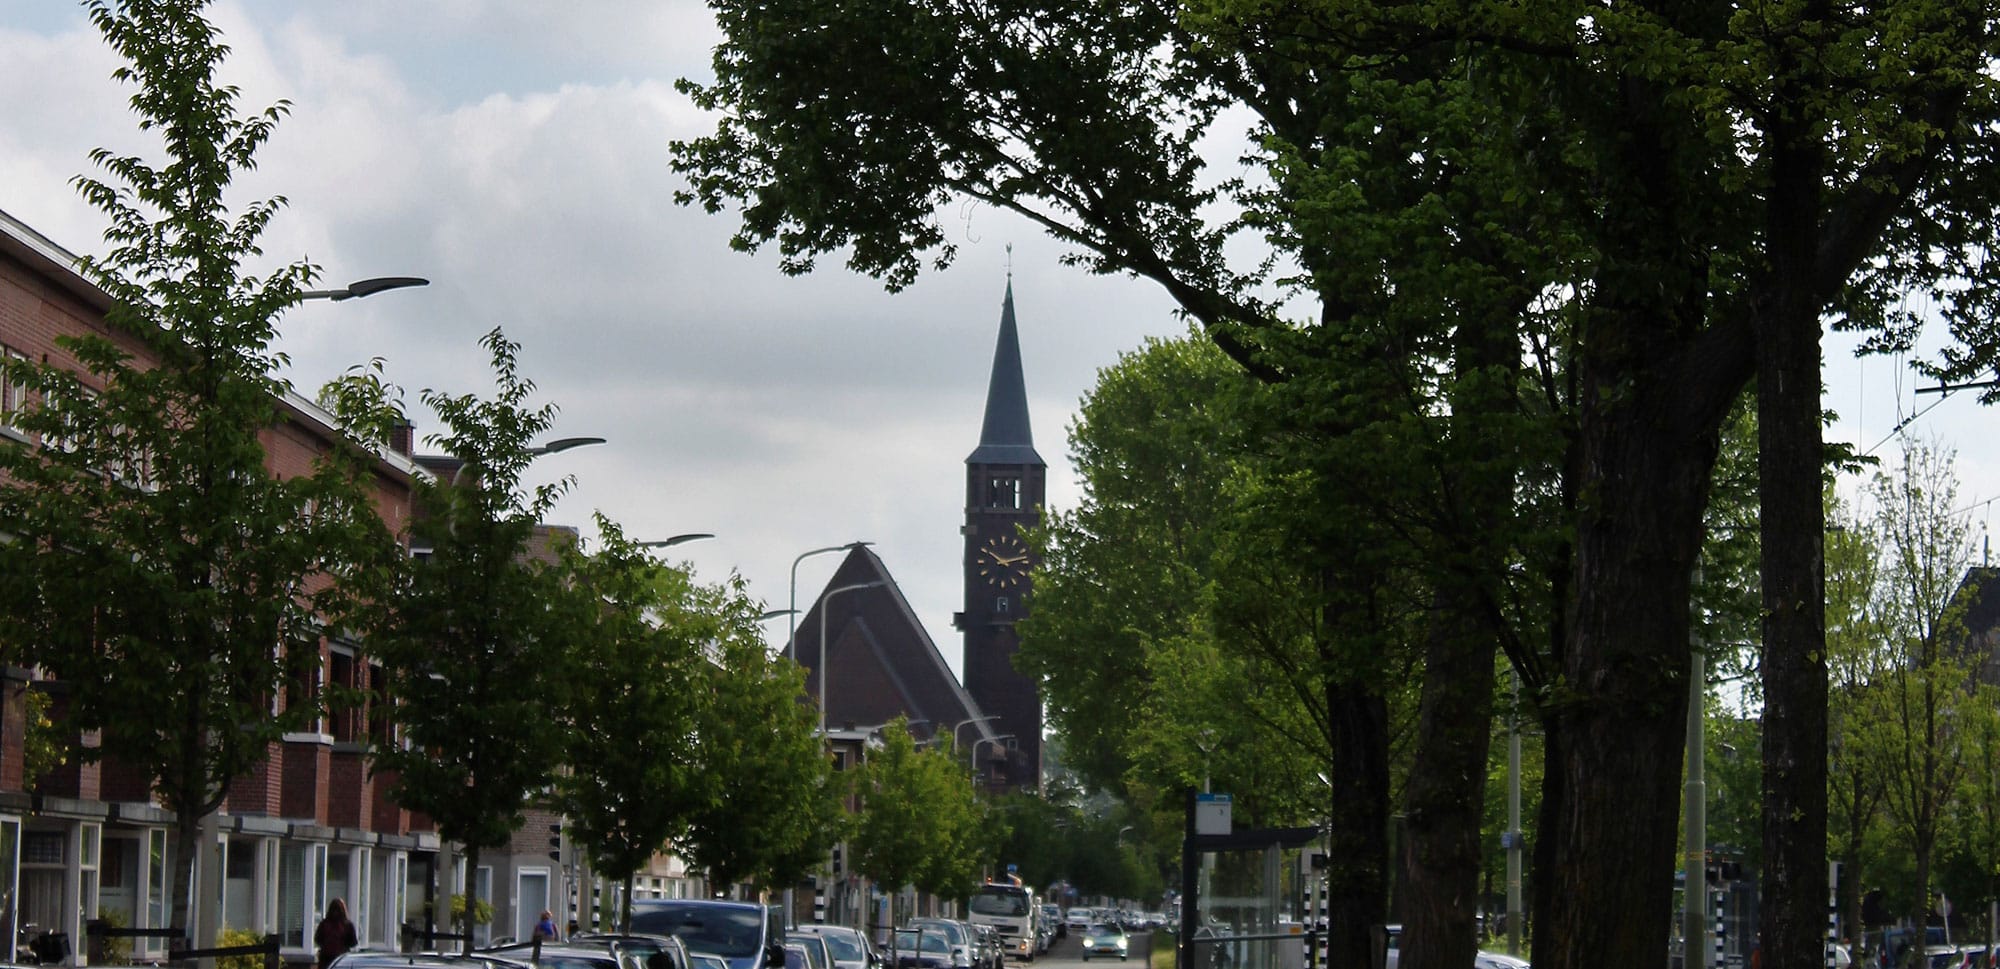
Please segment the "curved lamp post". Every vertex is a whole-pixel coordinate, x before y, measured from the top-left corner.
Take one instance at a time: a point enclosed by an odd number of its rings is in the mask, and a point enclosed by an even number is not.
[[[993,744],[997,745],[1002,741],[1014,738],[1013,733],[995,735],[991,737],[977,737],[969,752],[969,766],[976,774],[978,771],[977,753],[982,744]]]
[[[817,671],[820,714],[819,732],[824,739],[827,731],[827,689],[826,648],[828,603],[832,597],[840,593],[883,586],[887,583],[881,579],[868,582],[851,584],[830,589],[821,594],[818,607],[820,622]]]
[[[393,289],[428,286],[428,279],[416,277],[373,277],[353,282],[344,287],[334,289],[301,291],[299,299],[326,299],[337,302],[355,298],[360,298]]]
[[[964,720],[954,725],[952,732],[952,739],[955,750],[959,745],[959,731],[964,727],[971,724],[999,719],[1000,715],[985,715]]]
[[[802,553],[795,558],[790,571],[789,599],[787,612],[794,616],[798,614],[796,598],[796,575],[799,564],[805,559],[813,556],[873,545],[871,541],[856,541],[841,545],[818,548]],[[796,632],[796,624],[795,620],[788,625],[788,633],[787,648],[792,647]]]

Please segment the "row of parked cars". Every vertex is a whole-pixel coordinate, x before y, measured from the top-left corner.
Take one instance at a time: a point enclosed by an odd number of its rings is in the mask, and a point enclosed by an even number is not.
[[[886,962],[896,969],[1004,969],[1007,949],[1004,940],[996,930],[989,926],[942,918],[921,918],[912,920],[894,933]]]
[[[1005,948],[993,928],[949,919],[917,919],[895,932],[888,950],[878,950],[858,929],[833,925],[808,925],[786,930],[779,910],[757,903],[714,900],[653,900],[634,903],[629,934],[579,933],[566,940],[498,943],[467,956],[442,952],[404,953],[358,949],[338,957],[329,969],[1005,969]]]

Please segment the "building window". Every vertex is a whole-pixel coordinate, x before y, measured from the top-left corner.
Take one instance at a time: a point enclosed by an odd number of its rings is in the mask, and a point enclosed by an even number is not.
[[[260,927],[256,915],[256,893],[258,841],[245,839],[231,839],[224,844],[223,925],[255,931]]]
[[[322,844],[293,843],[284,845],[280,867],[280,932],[282,945],[289,948],[307,948],[311,942],[311,932],[324,905],[327,869],[327,846]]]
[[[284,709],[288,712],[304,714],[296,729],[307,734],[323,734],[326,730],[321,692],[323,671],[319,641],[300,639],[289,645],[285,652],[286,675],[284,697]]]
[[[20,434],[15,418],[24,408],[26,403],[26,384],[7,369],[7,365],[23,365],[28,361],[25,354],[11,347],[0,346],[0,427]]]
[[[1022,497],[1019,478],[1011,476],[996,476],[989,479],[986,507],[990,508],[1010,510],[1020,510]]]
[[[368,668],[368,682],[367,731],[369,740],[381,745],[389,745],[393,736],[388,678],[385,669],[380,664],[369,664]]]
[[[332,738],[336,742],[350,742],[358,740],[359,724],[364,710],[343,698],[336,712],[331,715]],[[352,652],[342,647],[336,646],[331,650],[329,683],[337,690],[350,690],[360,685],[355,680],[356,662]]]

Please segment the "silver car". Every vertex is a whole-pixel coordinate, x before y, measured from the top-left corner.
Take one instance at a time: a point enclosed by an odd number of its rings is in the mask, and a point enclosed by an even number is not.
[[[834,925],[812,924],[797,926],[789,931],[788,936],[811,935],[821,939],[830,953],[834,969],[870,969],[870,948],[865,938],[859,930],[850,927]]]

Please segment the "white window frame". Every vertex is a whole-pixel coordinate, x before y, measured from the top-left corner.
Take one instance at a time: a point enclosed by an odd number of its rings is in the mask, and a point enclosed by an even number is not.
[[[0,434],[25,442],[29,439],[26,434],[14,421],[14,415],[25,409],[27,401],[26,386],[0,370]],[[0,363],[15,361],[25,362],[29,359],[27,354],[13,347],[0,345]],[[8,942],[8,948],[12,949],[13,943]]]

